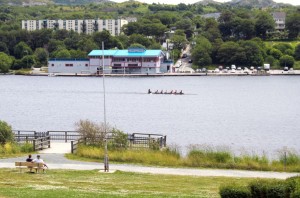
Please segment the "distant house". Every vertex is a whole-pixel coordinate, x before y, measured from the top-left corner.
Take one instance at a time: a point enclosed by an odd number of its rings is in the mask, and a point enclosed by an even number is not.
[[[165,53],[160,50],[148,50],[141,48],[130,48],[127,50],[95,50],[91,51],[88,55],[88,59],[50,59],[48,62],[48,73],[83,73],[94,74],[103,72],[109,74],[151,74],[171,72],[172,70],[173,63],[169,61],[166,61]]]
[[[279,31],[283,31],[285,28],[286,13],[284,12],[273,12],[272,15],[275,22],[275,30]]]

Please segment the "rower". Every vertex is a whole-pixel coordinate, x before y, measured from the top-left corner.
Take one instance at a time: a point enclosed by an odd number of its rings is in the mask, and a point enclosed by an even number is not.
[[[151,90],[149,88],[148,90],[148,94],[151,94]]]

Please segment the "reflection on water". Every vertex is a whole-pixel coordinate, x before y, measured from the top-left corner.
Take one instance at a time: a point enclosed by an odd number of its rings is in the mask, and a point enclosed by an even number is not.
[[[300,78],[296,76],[282,76],[276,77],[272,76],[260,77],[251,76],[237,77],[165,77],[131,78],[122,77],[106,78],[106,98],[107,122],[126,132],[158,133],[167,135],[167,142],[179,145],[184,149],[191,144],[204,144],[229,147],[235,151],[251,152],[256,150],[260,154],[264,151],[273,152],[285,146],[299,150],[300,130],[300,107],[299,103],[300,93]],[[17,76],[0,76],[0,120],[4,120],[11,124],[14,129],[43,131],[52,130],[74,130],[74,123],[82,119],[88,119],[98,122],[103,121],[103,100],[102,79],[94,77],[39,77]],[[182,90],[186,95],[161,95],[147,94],[147,89],[156,90]]]

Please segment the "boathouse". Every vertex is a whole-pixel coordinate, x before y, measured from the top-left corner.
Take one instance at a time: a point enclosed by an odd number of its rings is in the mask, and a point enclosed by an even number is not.
[[[130,48],[126,50],[92,50],[88,55],[88,59],[50,59],[48,63],[48,73],[77,73],[98,74],[103,72],[107,74],[153,74],[170,72],[172,71],[173,61],[167,61],[165,53],[161,50],[147,50],[143,48]]]

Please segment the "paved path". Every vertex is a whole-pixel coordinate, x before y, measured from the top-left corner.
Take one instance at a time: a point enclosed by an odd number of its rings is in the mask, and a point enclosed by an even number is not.
[[[177,175],[200,176],[211,176],[234,177],[240,177],[263,178],[268,178],[285,179],[294,176],[299,175],[299,173],[284,173],[274,172],[256,171],[234,170],[210,169],[203,169],[181,168],[153,167],[148,167],[136,165],[120,164],[110,164],[110,172],[114,172],[115,170],[119,170],[129,172],[149,173],[154,174],[164,174]],[[87,162],[75,161],[66,159],[62,153],[59,154],[55,153],[45,153],[41,154],[41,158],[43,158],[51,170],[52,169],[61,169],[84,170],[103,170],[104,166],[103,163],[91,162]],[[14,162],[19,161],[23,161],[26,159],[26,156],[21,157],[4,159],[0,159],[0,168],[15,168]]]

